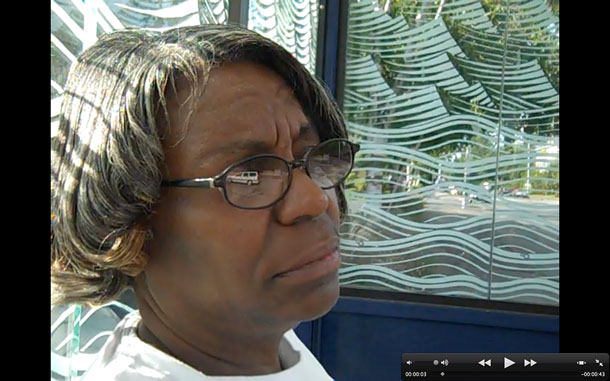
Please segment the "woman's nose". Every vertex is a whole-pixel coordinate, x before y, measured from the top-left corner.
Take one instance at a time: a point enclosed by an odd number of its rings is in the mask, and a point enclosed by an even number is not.
[[[325,213],[329,207],[330,200],[326,192],[312,179],[307,174],[304,168],[294,168],[292,176],[292,181],[289,189],[286,195],[276,206],[276,216],[279,222],[285,225],[292,225],[302,218],[309,219],[317,217]]]

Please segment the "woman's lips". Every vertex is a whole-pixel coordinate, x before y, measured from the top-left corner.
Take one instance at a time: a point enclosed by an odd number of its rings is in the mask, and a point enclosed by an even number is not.
[[[338,270],[340,265],[340,255],[338,249],[328,253],[317,259],[292,270],[286,271],[278,274],[274,277],[286,280],[300,281],[315,280]]]

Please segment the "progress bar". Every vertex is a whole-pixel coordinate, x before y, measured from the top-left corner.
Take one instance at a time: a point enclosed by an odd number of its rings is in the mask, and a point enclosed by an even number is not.
[[[609,353],[439,353],[403,353],[401,365],[401,380],[408,380],[553,380],[609,380]]]

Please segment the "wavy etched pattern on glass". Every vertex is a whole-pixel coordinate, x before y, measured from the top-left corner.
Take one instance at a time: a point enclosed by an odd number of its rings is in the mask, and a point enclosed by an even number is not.
[[[228,20],[228,0],[163,0],[159,1],[143,0],[51,0],[51,135],[55,135],[62,93],[70,67],[80,53],[95,42],[100,35],[128,27],[135,27],[161,31],[175,27],[205,24],[225,24]]]
[[[363,146],[356,160],[354,172],[346,181],[352,209],[341,228],[343,261],[340,277],[342,285],[442,295],[549,304],[558,303],[558,131],[558,89],[548,68],[557,65],[558,23],[539,21],[551,14],[541,1],[512,1],[510,11],[517,15],[510,19],[506,52],[514,46],[530,47],[515,55],[511,50],[504,65],[495,61],[493,48],[501,47],[504,29],[503,9],[483,0],[396,2],[391,6],[369,0],[350,2],[344,109],[351,135]],[[519,40],[524,30],[529,32],[541,25],[549,32],[540,34],[536,43]],[[537,9],[537,25],[531,27],[532,9]]]
[[[305,66],[310,72],[315,73],[319,0],[249,0],[249,15],[248,28],[253,30],[281,45],[295,56],[299,62]]]
[[[496,5],[490,16],[500,32],[507,35],[504,71],[504,108],[511,111],[511,117],[503,116],[503,126],[516,132],[517,136],[505,139],[511,150],[510,154],[501,156],[498,171],[498,190],[503,189],[499,198],[505,208],[498,208],[496,218],[493,266],[496,266],[495,251],[501,249],[520,255],[524,261],[510,275],[523,279],[519,300],[532,303],[558,304],[559,260],[559,109],[559,66],[558,62],[559,36],[558,16],[553,15],[545,1],[513,1]],[[515,293],[492,279],[491,299],[513,299]],[[533,291],[522,286],[528,282],[538,281],[538,286]],[[523,271],[539,264],[535,271]],[[498,88],[489,81],[487,88]]]

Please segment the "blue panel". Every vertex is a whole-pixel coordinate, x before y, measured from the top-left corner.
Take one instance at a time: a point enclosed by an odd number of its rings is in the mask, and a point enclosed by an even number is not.
[[[338,312],[390,317],[457,323],[509,328],[541,331],[557,333],[559,329],[558,316],[526,314],[517,312],[495,311],[463,307],[438,305],[419,303],[377,300],[351,297],[341,297],[331,312]]]
[[[306,321],[308,322],[303,322],[297,326],[294,330],[296,334],[303,343],[311,350],[312,338],[312,322],[310,321]]]
[[[334,309],[322,319],[321,363],[336,380],[400,380],[400,360],[402,352],[454,352],[458,353],[477,352],[559,352],[558,317],[504,312],[495,312],[459,307],[436,306],[399,302],[360,300],[346,300],[342,298]],[[354,310],[361,309],[363,313]]]

